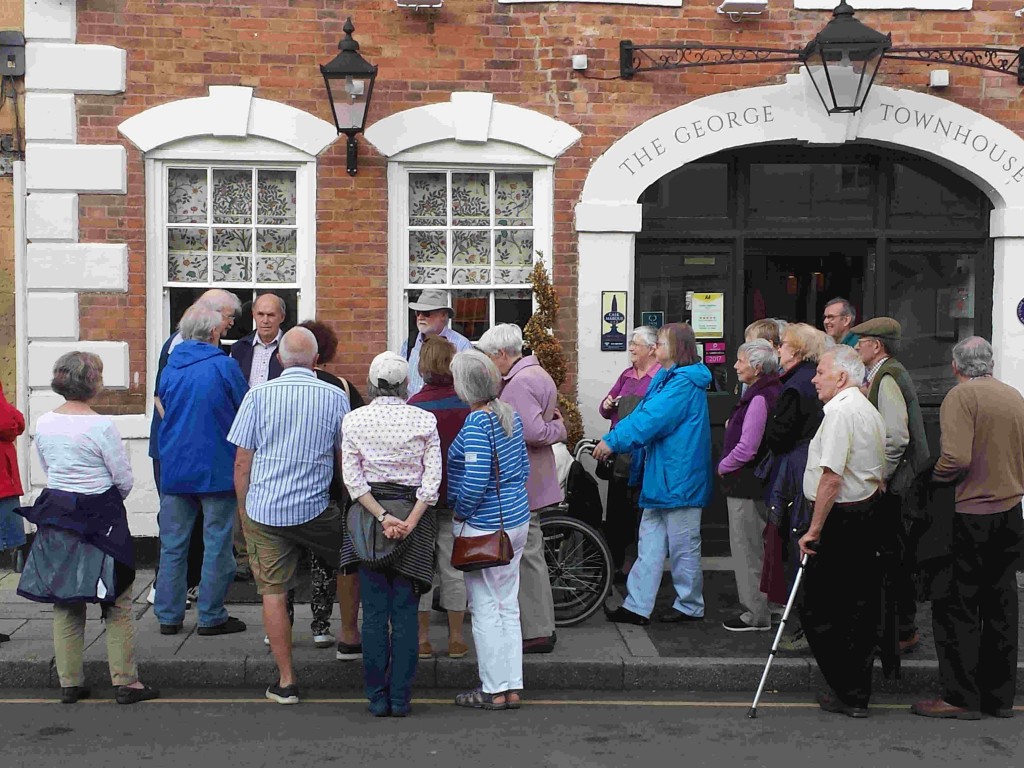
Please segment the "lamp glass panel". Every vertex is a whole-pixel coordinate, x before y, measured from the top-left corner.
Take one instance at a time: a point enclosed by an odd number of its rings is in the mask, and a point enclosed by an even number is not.
[[[362,130],[365,120],[370,79],[366,77],[352,76],[346,76],[328,79],[337,126],[341,131],[350,130]]]

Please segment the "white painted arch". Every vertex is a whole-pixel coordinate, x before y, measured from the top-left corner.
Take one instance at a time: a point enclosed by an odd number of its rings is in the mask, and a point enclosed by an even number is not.
[[[592,414],[587,434],[599,434],[604,425],[596,417],[598,400],[628,363],[625,354],[599,353],[599,329],[593,321],[600,313],[601,290],[633,285],[635,236],[642,228],[642,209],[638,197],[655,181],[683,165],[724,150],[772,143],[831,145],[856,142],[896,148],[931,159],[982,188],[994,205],[989,230],[994,242],[993,344],[996,350],[998,377],[1024,391],[1024,326],[1016,320],[1016,305],[1024,295],[1024,139],[1003,125],[954,102],[923,93],[875,86],[861,114],[828,116],[805,73],[790,75],[783,84],[736,90],[704,97],[651,118],[615,142],[593,163],[574,215],[579,241],[579,389],[583,414]]]
[[[147,152],[180,140],[209,136],[241,139],[258,137],[275,141],[315,157],[337,140],[338,134],[335,126],[313,115],[286,104],[253,97],[253,88],[236,86],[210,86],[208,96],[177,100],[153,107],[130,118],[120,124],[119,131],[142,151]]]

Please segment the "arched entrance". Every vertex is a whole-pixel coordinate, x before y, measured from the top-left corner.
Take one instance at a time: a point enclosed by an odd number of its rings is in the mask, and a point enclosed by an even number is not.
[[[597,402],[627,363],[624,355],[599,352],[599,330],[591,320],[600,314],[601,291],[631,286],[629,317],[648,311],[666,311],[665,321],[686,319],[686,291],[725,293],[725,360],[717,375],[727,393],[733,382],[730,367],[745,324],[761,314],[803,319],[820,326],[820,302],[844,293],[867,315],[894,313],[929,342],[918,347],[920,382],[931,382],[931,401],[937,405],[947,388],[948,349],[956,337],[976,333],[991,336],[997,353],[997,375],[1024,390],[1024,328],[1014,318],[1024,279],[1024,141],[1008,129],[957,104],[925,94],[876,87],[862,114],[828,117],[803,73],[781,85],[741,90],[707,97],[652,118],[612,145],[593,165],[575,214],[579,241],[579,375],[581,404],[589,434],[601,434],[606,425],[597,414]],[[975,305],[951,317],[936,310],[962,287]],[[721,424],[732,405],[732,397],[713,398],[713,420]],[[712,513],[706,521],[716,528],[725,522]]]

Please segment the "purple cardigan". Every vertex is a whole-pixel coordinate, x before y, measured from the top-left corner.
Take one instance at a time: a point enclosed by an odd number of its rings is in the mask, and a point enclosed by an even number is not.
[[[655,362],[642,377],[638,377],[633,366],[629,366],[619,377],[607,395],[613,398],[634,395],[641,398],[645,396],[652,379],[661,369],[661,365]],[[617,408],[605,409],[603,403],[599,407],[599,411],[602,417],[610,420],[612,429],[618,424],[620,417]]]
[[[567,436],[564,422],[554,417],[557,401],[557,389],[551,377],[541,366],[535,356],[528,356],[519,360],[503,378],[503,386],[500,396],[501,400],[513,407],[520,416],[523,424],[523,434],[527,446],[530,469],[526,485],[530,510],[533,511],[562,502],[563,496],[558,479],[552,445],[566,440]]]

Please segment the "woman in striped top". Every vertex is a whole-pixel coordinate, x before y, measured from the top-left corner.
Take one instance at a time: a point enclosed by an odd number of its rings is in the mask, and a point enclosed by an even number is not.
[[[477,689],[456,696],[458,706],[495,710],[519,708],[523,686],[522,641],[518,600],[520,562],[527,535],[530,516],[525,483],[530,469],[520,416],[498,398],[501,377],[493,362],[482,353],[472,350],[456,354],[451,366],[455,389],[461,399],[471,405],[471,411],[448,454],[448,497],[456,536],[481,536],[503,528],[512,542],[513,558],[509,565],[465,573],[465,579],[481,683]]]

